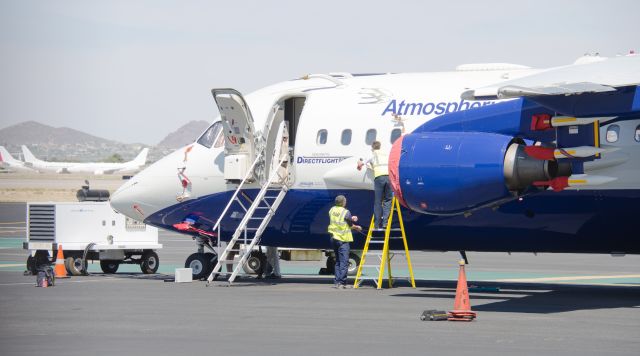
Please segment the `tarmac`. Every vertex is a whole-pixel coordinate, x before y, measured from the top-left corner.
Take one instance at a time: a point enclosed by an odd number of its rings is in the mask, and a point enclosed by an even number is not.
[[[89,266],[90,275],[59,280],[53,288],[35,288],[35,276],[23,276],[27,252],[21,248],[24,237],[24,205],[3,203],[0,208],[0,354],[5,355],[102,355],[118,353],[144,355],[211,354],[359,355],[420,354],[493,355],[499,353],[526,355],[552,354],[557,355],[637,355],[640,343],[640,256],[613,257],[608,255],[468,253],[467,278],[471,286],[499,288],[499,292],[470,291],[471,308],[478,313],[478,319],[469,323],[441,321],[420,321],[419,316],[426,309],[452,310],[456,287],[458,252],[415,252],[411,254],[418,286],[414,290],[406,281],[397,281],[396,288],[377,290],[368,281],[359,289],[333,290],[331,277],[317,275],[325,261],[294,262],[282,261],[283,279],[270,281],[244,277],[230,287],[223,281],[207,287],[205,282],[172,283],[173,273],[195,249],[195,244],[186,236],[161,231],[160,269],[158,274],[144,275],[136,265],[123,266],[115,275],[101,274],[98,262]],[[401,258],[393,271],[399,275],[407,273]]]

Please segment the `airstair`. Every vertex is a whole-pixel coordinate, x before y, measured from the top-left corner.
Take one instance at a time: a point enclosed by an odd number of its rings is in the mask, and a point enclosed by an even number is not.
[[[268,179],[264,181],[259,192],[252,201],[243,191],[245,184],[252,180],[251,172],[261,159],[265,152],[260,152],[256,158],[247,175],[239,184],[231,199],[223,211],[214,228],[220,231],[220,223],[234,202],[238,204],[245,212],[232,237],[221,254],[219,253],[218,260],[207,280],[210,284],[218,275],[229,275],[227,282],[232,285],[254,248],[259,245],[261,237],[284,198],[289,189],[288,184],[288,176],[285,171],[284,177],[279,169],[272,170]],[[231,272],[222,271],[222,265],[236,265]],[[283,164],[288,158],[280,160],[279,165]],[[247,207],[247,199],[252,203]],[[245,198],[244,202],[240,198],[241,196]]]
[[[223,249],[218,238],[218,260],[207,280],[209,285],[219,275],[228,275],[227,283],[232,284],[244,267],[255,247],[259,245],[262,236],[288,191],[292,180],[289,171],[288,137],[286,127],[282,117],[277,115],[281,112],[279,105],[275,104],[270,111],[263,130],[259,133],[255,130],[252,116],[248,105],[240,93],[233,89],[213,89],[212,93],[221,114],[225,146],[224,177],[229,184],[238,184],[235,191],[212,229],[220,236],[222,220],[229,214],[232,219],[239,217],[240,221],[231,238]],[[256,189],[256,185],[260,187],[258,193],[253,197],[246,193],[248,189]],[[222,271],[224,265],[228,271]],[[253,160],[252,165],[247,164]]]
[[[372,280],[377,289],[381,289],[383,284],[383,278],[386,268],[388,279],[388,287],[392,288],[394,279],[407,279],[415,289],[415,281],[405,232],[404,225],[399,203],[395,196],[392,198],[391,209],[385,230],[375,228],[374,217],[372,216],[361,258],[354,283],[354,288],[358,288],[364,280]],[[391,263],[395,256],[403,255],[406,259],[409,275],[405,277],[393,277],[391,267]],[[402,240],[404,249],[403,251],[390,251],[390,240]],[[363,272],[363,268],[375,268],[376,274],[369,277],[365,276]],[[382,252],[370,252],[371,245],[382,245]],[[376,263],[367,265],[366,262],[367,257],[377,257]],[[396,212],[398,217],[399,227],[393,227],[393,219]]]

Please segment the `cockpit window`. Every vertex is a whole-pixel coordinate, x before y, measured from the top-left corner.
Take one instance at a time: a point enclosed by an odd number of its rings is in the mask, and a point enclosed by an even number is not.
[[[215,147],[221,147],[224,141],[221,134],[222,124],[218,121],[211,125],[202,135],[196,142],[208,148],[211,148],[215,141]]]
[[[638,125],[635,130],[634,136],[634,140],[637,142],[640,142],[640,125]]]

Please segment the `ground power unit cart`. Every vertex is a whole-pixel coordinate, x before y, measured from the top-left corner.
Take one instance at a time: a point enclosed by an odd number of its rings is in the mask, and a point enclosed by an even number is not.
[[[27,238],[22,247],[30,252],[27,261],[27,269],[35,274],[39,265],[54,262],[58,248],[61,244],[64,253],[66,270],[72,275],[87,274],[87,261],[99,261],[103,273],[116,273],[120,264],[138,264],[144,274],[155,273],[159,266],[159,258],[155,251],[163,247],[158,242],[158,229],[115,212],[107,201],[85,202],[41,203],[27,203]]]

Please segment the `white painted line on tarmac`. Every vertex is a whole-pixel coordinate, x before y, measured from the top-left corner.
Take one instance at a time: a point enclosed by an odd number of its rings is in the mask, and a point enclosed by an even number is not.
[[[56,279],[56,283],[59,287],[61,285],[57,283],[79,283],[96,282],[110,281],[123,280],[127,280],[123,278],[114,278],[106,277],[102,279],[82,280],[66,280],[65,278],[64,282],[62,280]],[[32,285],[35,283],[31,282],[16,282],[14,283],[0,283],[0,286],[23,285]]]
[[[25,266],[24,265],[24,263],[19,263],[21,264],[0,264],[0,268],[11,267]]]

